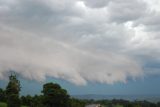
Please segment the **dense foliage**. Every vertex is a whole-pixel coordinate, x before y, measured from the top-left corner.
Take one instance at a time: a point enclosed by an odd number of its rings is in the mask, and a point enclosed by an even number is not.
[[[7,107],[21,107],[21,105],[24,105],[28,107],[84,107],[84,102],[80,100],[71,98],[67,92],[67,90],[63,89],[59,84],[53,83],[47,83],[43,85],[42,95],[38,95],[32,96],[29,95],[25,96],[21,96],[19,99],[19,93],[21,88],[20,86],[20,82],[17,78],[16,75],[12,75],[10,76],[9,77],[9,82],[6,88],[6,90],[4,90],[0,88],[0,102],[5,102],[7,103]]]
[[[5,102],[6,102],[6,97],[5,90],[4,90],[0,88],[0,101]]]
[[[69,107],[69,96],[66,90],[61,88],[60,85],[52,83],[46,83],[48,84],[44,84],[42,94],[43,92],[43,98],[44,96],[43,103],[45,106],[46,107]]]
[[[21,103],[19,97],[20,88],[20,84],[19,79],[18,81],[16,75],[11,75],[9,78],[9,82],[6,88],[6,93],[5,91],[6,95],[7,105],[9,107],[20,107],[21,104],[19,103]]]

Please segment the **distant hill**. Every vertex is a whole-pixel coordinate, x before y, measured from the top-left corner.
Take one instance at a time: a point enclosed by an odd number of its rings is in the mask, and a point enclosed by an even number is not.
[[[73,95],[74,98],[83,99],[88,99],[101,100],[106,99],[110,100],[115,99],[120,99],[132,101],[136,100],[139,101],[144,101],[144,100],[152,102],[159,102],[160,100],[160,95],[101,95],[91,94],[87,94],[85,95]]]

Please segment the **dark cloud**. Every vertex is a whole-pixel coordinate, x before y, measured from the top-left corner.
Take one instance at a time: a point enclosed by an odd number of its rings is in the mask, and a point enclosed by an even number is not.
[[[138,19],[142,17],[146,14],[146,4],[144,2],[137,0],[131,0],[133,1],[127,0],[113,0],[108,6],[109,16],[111,21],[115,22],[122,23],[129,21],[133,21]]]
[[[1,18],[0,18],[2,23],[21,28],[21,29],[36,30],[36,32],[43,29],[48,31],[49,30],[47,29],[52,30],[53,25],[55,27],[68,22],[68,20],[71,16],[72,17],[82,14],[76,9],[76,6],[74,9],[74,2],[67,2],[67,3],[63,1],[59,2],[52,1],[50,0],[46,1],[40,0],[39,1],[35,0],[36,1],[30,0],[16,0],[16,3],[10,4],[11,3],[5,4],[4,4],[8,9],[6,10],[4,14],[3,13]],[[73,10],[72,8],[70,5],[73,5]]]

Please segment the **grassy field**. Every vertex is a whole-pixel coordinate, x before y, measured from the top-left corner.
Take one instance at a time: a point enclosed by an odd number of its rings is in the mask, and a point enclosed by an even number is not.
[[[5,103],[0,102],[0,107],[7,107],[7,104]]]
[[[0,102],[0,107],[7,107],[7,104],[2,102]],[[20,106],[23,107],[28,107],[26,106]]]

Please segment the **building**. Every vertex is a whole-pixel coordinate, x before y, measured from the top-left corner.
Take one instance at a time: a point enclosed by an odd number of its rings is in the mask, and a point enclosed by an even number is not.
[[[91,104],[89,105],[84,106],[86,107],[101,107],[101,105],[99,104]]]

